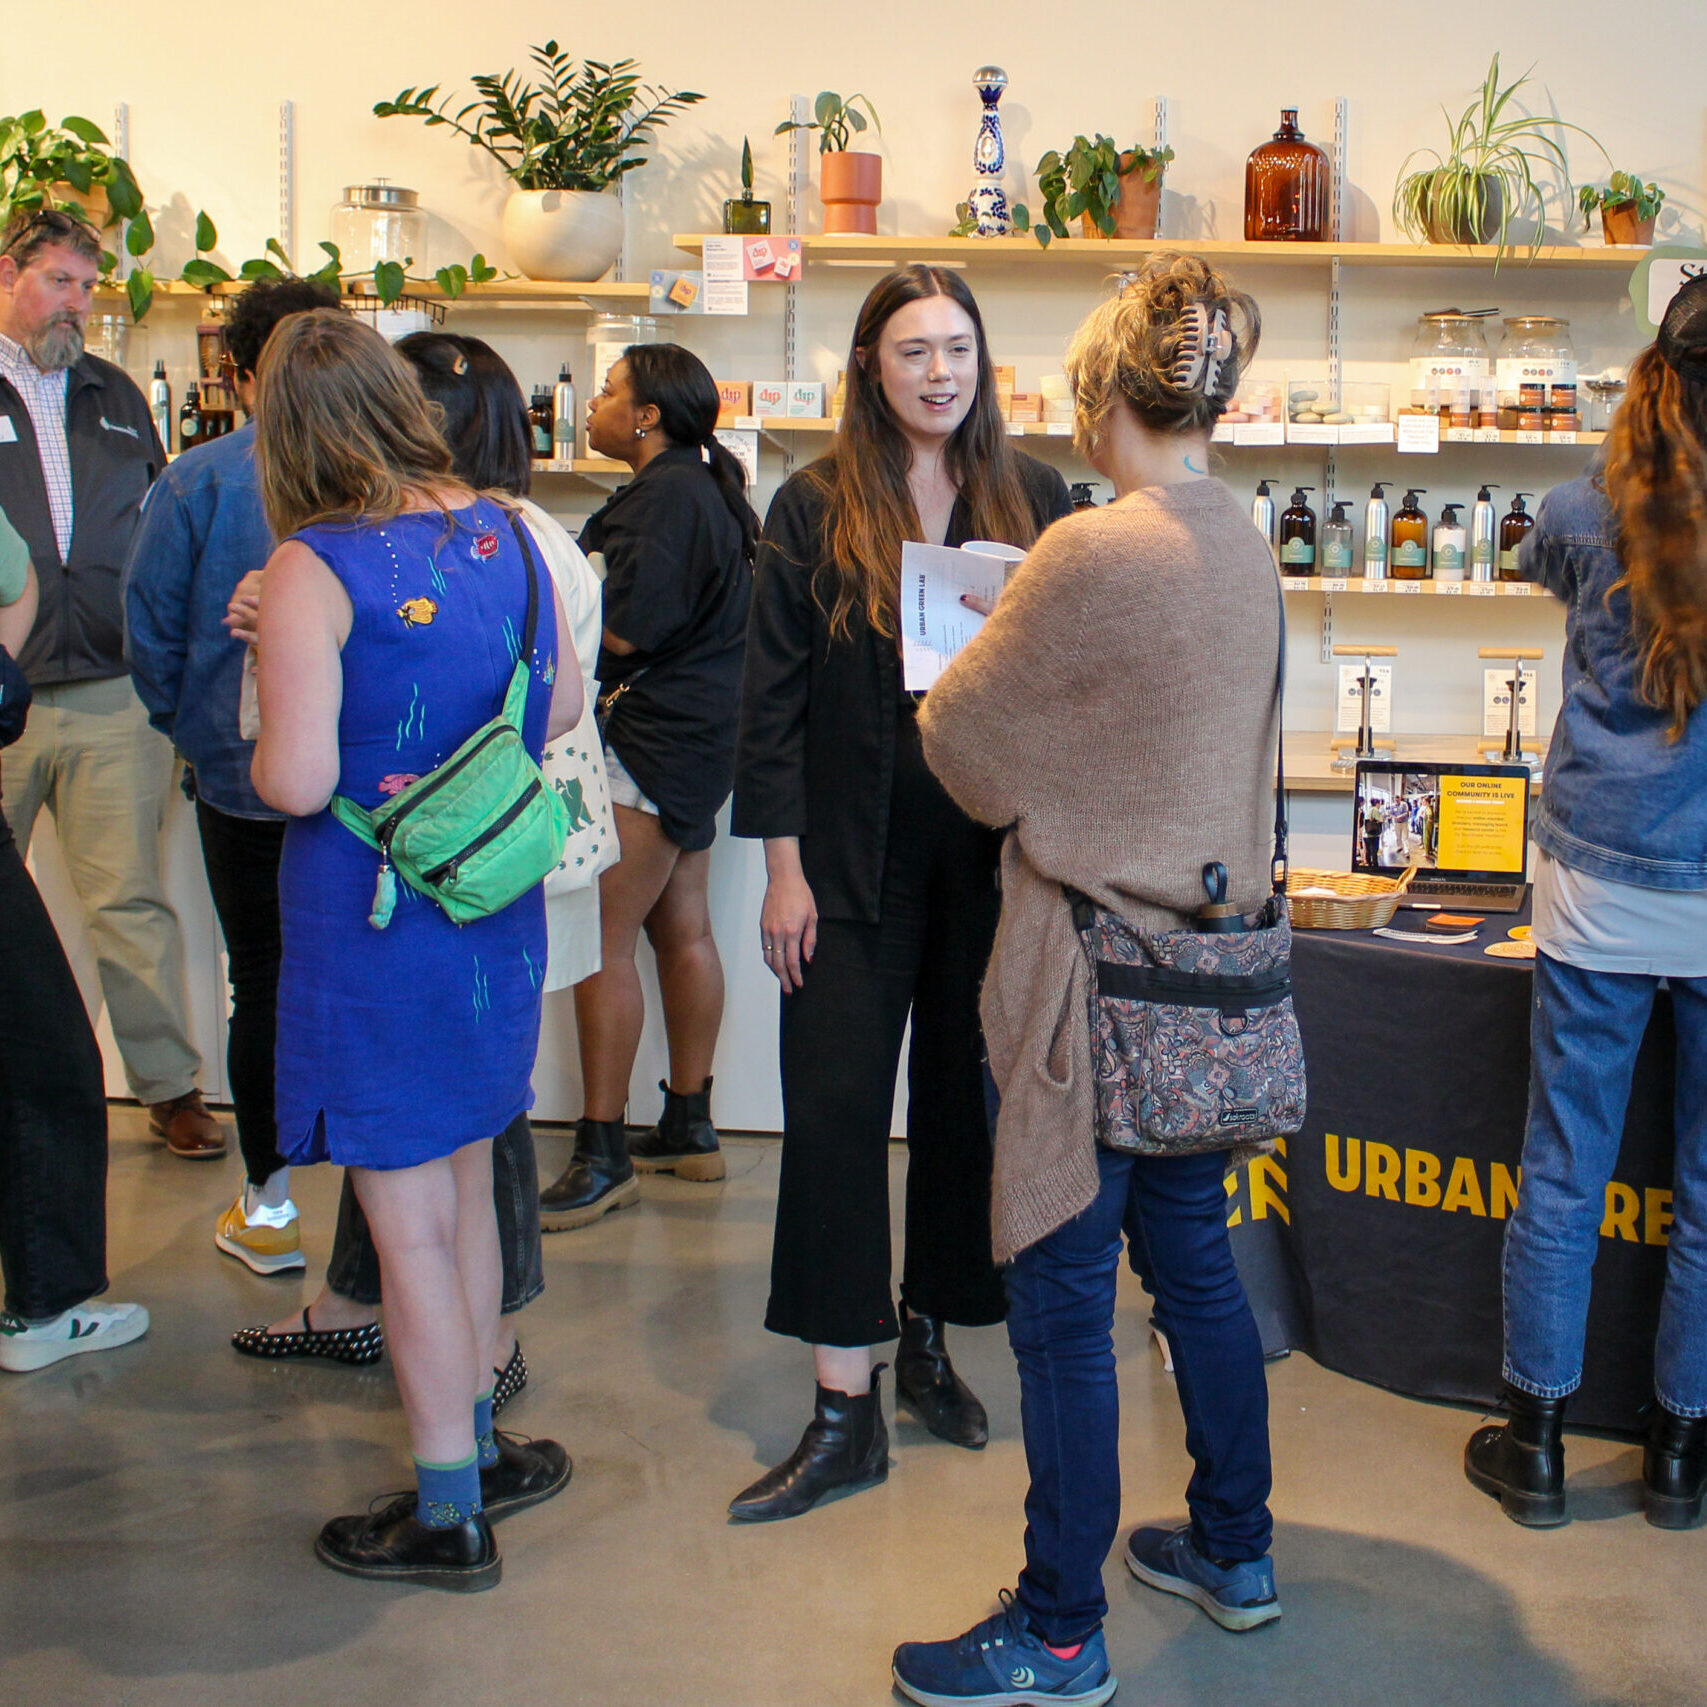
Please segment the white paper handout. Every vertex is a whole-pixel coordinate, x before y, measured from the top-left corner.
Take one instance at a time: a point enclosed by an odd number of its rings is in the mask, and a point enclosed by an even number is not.
[[[1024,553],[1016,548],[995,542],[973,541],[961,549],[909,541],[903,544],[901,599],[904,687],[909,692],[928,692],[946,667],[982,627],[985,616],[961,603],[962,594],[973,593],[993,604]]]

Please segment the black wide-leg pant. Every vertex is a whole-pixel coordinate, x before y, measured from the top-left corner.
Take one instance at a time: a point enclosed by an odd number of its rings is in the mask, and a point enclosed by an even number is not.
[[[895,1338],[887,1155],[897,1066],[910,1011],[913,1024],[909,1058],[908,1166],[901,1299],[910,1312],[973,1327],[1000,1321],[1006,1310],[1003,1280],[991,1257],[990,1207],[992,1152],[982,1079],[983,1044],[976,1005],[999,914],[999,835],[973,823],[958,809],[926,767],[914,716],[904,710],[899,725],[879,923],[823,919],[802,989],[781,999],[781,1073],[785,1128],[766,1327],[814,1344],[862,1347]]]

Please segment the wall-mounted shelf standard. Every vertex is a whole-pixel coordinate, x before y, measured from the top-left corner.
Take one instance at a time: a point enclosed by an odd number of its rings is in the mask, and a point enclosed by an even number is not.
[[[1060,239],[1043,250],[1031,236],[996,239],[808,234],[800,239],[806,263],[875,267],[917,262],[965,266],[1093,266],[1111,270],[1136,266],[1156,251],[1184,251],[1229,263],[1326,268],[1337,262],[1344,267],[1492,267],[1499,255],[1494,245],[1455,247],[1407,244],[1250,242],[1169,237],[1148,240]],[[1599,271],[1631,271],[1646,251],[1641,249],[1546,246],[1532,259],[1525,248],[1507,255],[1503,268],[1583,268]],[[672,241],[687,254],[702,254],[703,234],[676,234]]]
[[[650,298],[649,282],[627,283],[610,280],[587,282],[557,282],[509,279],[469,286],[459,298],[451,299],[432,285],[411,283],[408,294],[423,300],[446,303],[458,308],[564,309],[571,312],[600,312],[608,307],[633,309],[634,304]],[[212,286],[211,293],[177,280],[163,280],[155,285],[156,301],[179,302],[238,294],[247,287],[247,280]],[[371,279],[342,280],[345,295],[363,295],[371,289]],[[102,301],[124,299],[122,284],[101,285],[96,294]]]

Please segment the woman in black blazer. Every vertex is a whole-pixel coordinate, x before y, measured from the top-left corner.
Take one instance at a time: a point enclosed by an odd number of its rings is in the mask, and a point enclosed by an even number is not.
[[[768,878],[760,947],[782,986],[781,1056],[785,1133],[766,1327],[814,1346],[816,1413],[794,1453],[731,1503],[733,1517],[756,1521],[798,1515],[830,1489],[884,1477],[888,1448],[871,1348],[899,1334],[897,1390],[934,1434],[969,1448],[986,1444],[986,1413],[949,1362],[943,1324],[990,1325],[1005,1315],[1002,1281],[990,1258],[990,1163],[977,998],[999,911],[996,836],[961,814],[925,766],[915,719],[917,699],[903,690],[898,635],[900,559],[904,539],[958,545],[978,537],[1024,546],[1071,505],[1059,474],[1013,450],[997,408],[993,370],[976,302],[957,273],[916,264],[887,275],[868,295],[855,327],[844,416],[831,453],[788,481],[773,500],[756,564],[736,769],[734,834],[765,839]],[[891,1299],[887,1145],[897,1063],[910,1014],[907,1228],[899,1319]]]

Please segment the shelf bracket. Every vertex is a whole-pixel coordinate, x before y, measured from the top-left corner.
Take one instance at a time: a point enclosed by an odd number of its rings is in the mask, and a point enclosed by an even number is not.
[[[795,128],[789,132],[789,155],[787,179],[786,228],[789,235],[804,235],[808,177],[807,129]],[[799,379],[799,348],[800,280],[798,274],[786,282],[784,306],[784,377],[791,385]],[[810,117],[807,96],[797,94],[790,98],[791,118],[798,127],[807,123]],[[795,466],[794,444],[790,441],[783,446],[784,478],[791,476]]]
[[[128,161],[130,151],[128,103],[122,101],[115,104],[113,128],[113,148],[117,156]],[[114,277],[121,282],[130,274],[133,262],[126,243],[122,240],[118,246],[118,263]],[[128,237],[130,221],[124,221],[124,234]]]
[[[278,240],[287,255],[295,256],[295,170],[294,103],[287,99],[279,104],[279,179]]]
[[[1157,95],[1153,100],[1153,147],[1157,152],[1167,146],[1168,128],[1168,104],[1166,95]],[[1151,236],[1159,239],[1161,235],[1161,198],[1158,197],[1155,223]]]
[[[1333,648],[1333,600],[1331,594],[1323,593],[1320,645],[1320,661],[1325,665],[1331,665],[1334,657]]]

